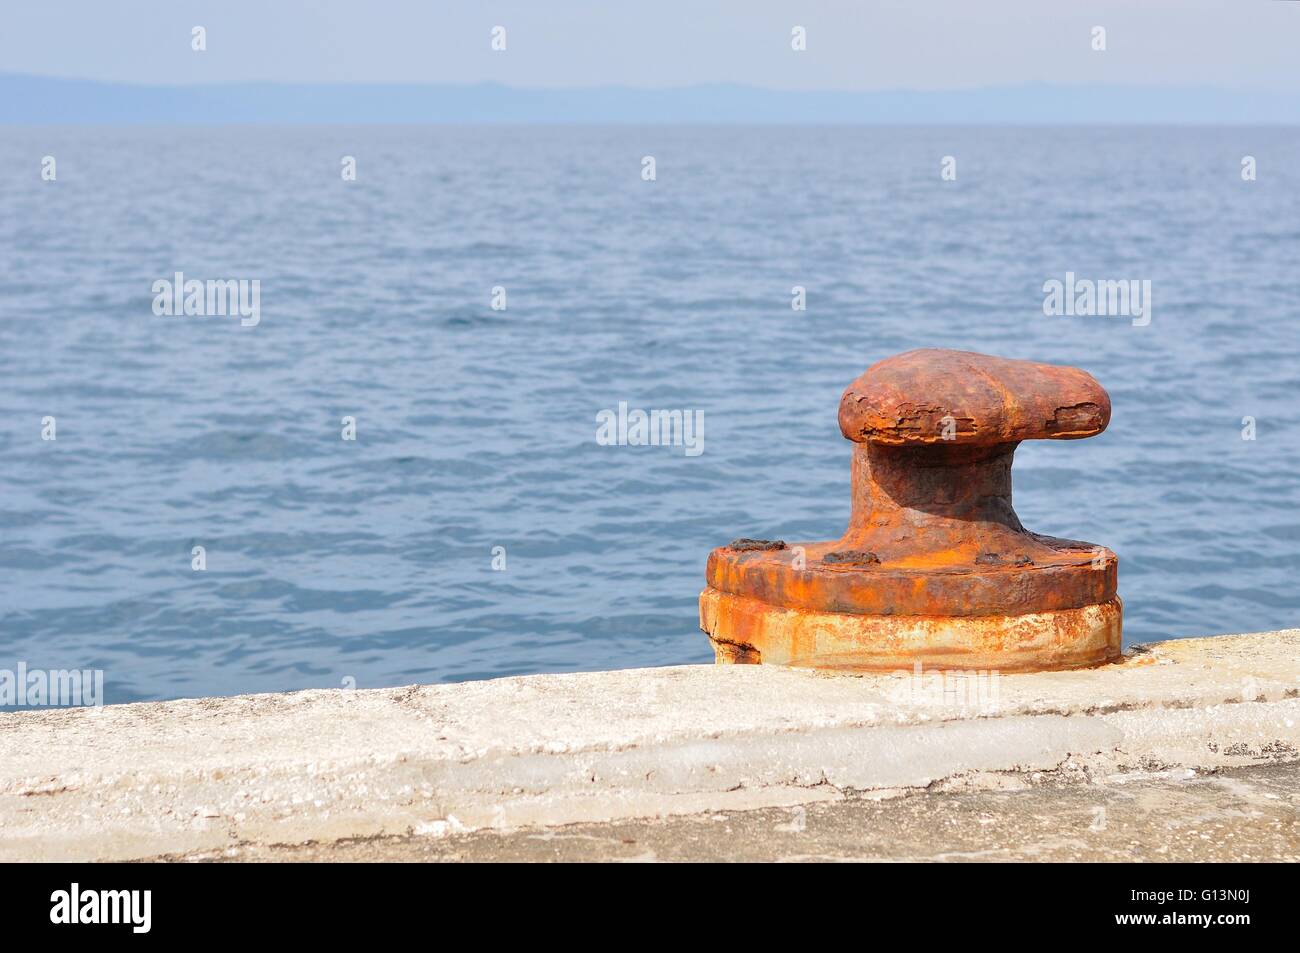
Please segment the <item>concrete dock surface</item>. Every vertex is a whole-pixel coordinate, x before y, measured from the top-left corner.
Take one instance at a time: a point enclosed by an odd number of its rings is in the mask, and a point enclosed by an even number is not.
[[[1098,859],[1137,860],[1296,859],[1296,783],[1300,753],[1300,629],[1166,642],[1136,649],[1119,663],[1092,670],[1016,675],[910,672],[853,676],[765,666],[697,666],[509,678],[480,682],[372,690],[331,690],[0,714],[0,860],[255,859]]]
[[[199,861],[478,862],[817,862],[821,861],[958,862],[1042,861],[1049,862],[1300,862],[1300,763],[1221,771],[1210,776],[1189,770],[1140,774],[1091,785],[1050,780],[1016,791],[919,792],[885,798],[855,797],[790,807],[579,824],[553,828],[360,838],[324,844],[251,845],[151,859]]]

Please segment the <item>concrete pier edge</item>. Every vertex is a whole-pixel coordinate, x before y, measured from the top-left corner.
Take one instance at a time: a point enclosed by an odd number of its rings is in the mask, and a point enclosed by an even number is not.
[[[226,851],[244,845],[324,844],[385,835],[446,836],[479,829],[500,830],[751,809],[926,791],[1008,790],[1056,781],[1106,785],[1171,769],[1199,772],[1300,761],[1300,629],[1175,640],[1138,647],[1118,663],[1084,671],[966,676],[924,670],[860,676],[767,666],[693,666],[506,678],[488,681],[374,690],[330,690],[0,714],[0,860],[117,860]]]

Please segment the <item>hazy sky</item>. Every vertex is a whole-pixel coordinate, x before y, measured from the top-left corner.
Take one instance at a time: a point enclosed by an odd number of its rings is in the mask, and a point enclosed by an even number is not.
[[[1269,0],[806,0],[800,2],[701,0],[524,0],[42,0],[30,3],[8,2],[0,10],[0,71],[161,84],[238,80],[451,82],[497,81],[519,86],[680,85],[707,82],[736,82],[783,88],[947,88],[1030,82],[1208,85],[1300,91],[1300,3]],[[789,32],[796,23],[807,28],[808,51],[792,53]],[[198,54],[189,47],[192,26],[206,26],[208,50]],[[489,49],[490,29],[506,26],[508,49],[502,54]],[[1092,51],[1089,32],[1095,24],[1107,28],[1107,52]]]

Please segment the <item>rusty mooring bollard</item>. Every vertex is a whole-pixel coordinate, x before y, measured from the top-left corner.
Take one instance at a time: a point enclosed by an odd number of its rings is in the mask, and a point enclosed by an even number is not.
[[[700,598],[701,628],[710,636],[718,663],[772,663],[843,669],[879,670],[956,668],[1017,671],[1072,668],[1101,664],[1120,655],[1122,602],[1117,595],[1117,557],[1110,550],[1086,543],[1043,536],[1024,530],[1012,507],[1011,468],[1016,445],[1025,439],[1079,439],[1099,434],[1110,421],[1110,398],[1094,378],[1080,369],[943,349],[921,349],[878,361],[846,389],[839,408],[842,435],[856,443],[852,464],[852,506],[849,527],[839,541],[803,543],[740,539],[709,554],[706,587]]]

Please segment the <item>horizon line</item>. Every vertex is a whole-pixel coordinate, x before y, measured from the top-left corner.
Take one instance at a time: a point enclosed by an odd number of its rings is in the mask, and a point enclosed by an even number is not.
[[[0,79],[13,78],[126,87],[137,89],[188,89],[245,86],[312,87],[413,87],[470,88],[491,87],[523,92],[579,92],[599,90],[616,90],[634,92],[678,92],[696,89],[740,89],[782,94],[870,95],[888,93],[905,93],[923,95],[947,95],[973,92],[1028,89],[1113,90],[1210,91],[1230,93],[1265,93],[1300,96],[1300,91],[1271,86],[1249,85],[1237,86],[1177,83],[1061,82],[1044,80],[941,87],[893,86],[866,88],[832,87],[789,87],[769,86],[746,82],[709,81],[667,85],[638,85],[626,83],[602,83],[579,85],[523,85],[492,79],[465,81],[445,80],[330,80],[234,79],[164,82],[159,83],[77,76],[67,76],[0,69]]]
[[[321,125],[500,124],[656,125],[995,126],[1294,126],[1300,123],[1300,96],[1284,91],[1208,86],[1032,82],[946,89],[779,89],[740,83],[701,83],[664,87],[629,86],[519,87],[493,80],[459,83],[428,83],[233,81],[157,85],[0,72],[0,125],[146,125],[317,124]]]

